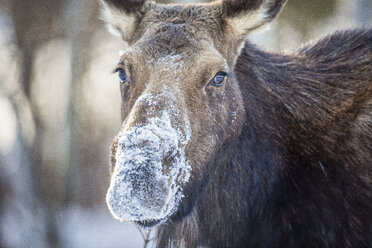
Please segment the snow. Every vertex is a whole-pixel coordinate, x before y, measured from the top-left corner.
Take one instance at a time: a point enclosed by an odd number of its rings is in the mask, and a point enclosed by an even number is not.
[[[87,209],[77,206],[72,206],[67,208],[61,213],[59,230],[61,237],[61,241],[64,247],[77,248],[89,248],[94,247],[109,248],[132,247],[130,248],[143,247],[143,240],[139,231],[133,224],[117,222],[112,218],[107,210],[103,208],[95,208]]]
[[[133,52],[133,49],[130,47],[128,47],[128,48],[124,50],[120,50],[119,53],[119,57],[121,57],[127,53],[132,52]]]
[[[185,156],[185,148],[191,137],[191,130],[189,121],[186,115],[182,115],[178,107],[176,99],[170,88],[164,86],[161,93],[155,96],[150,93],[145,94],[138,98],[120,134],[116,156],[116,165],[111,179],[111,183],[106,198],[108,206],[113,216],[122,221],[141,221],[154,220],[163,221],[174,212],[183,196],[182,187],[189,180],[191,168]],[[136,123],[131,128],[134,116],[139,106],[145,104],[148,118],[145,123]],[[167,104],[159,109],[160,104]]]
[[[171,55],[160,58],[158,63],[161,64],[163,69],[161,70],[164,72],[173,72],[175,79],[175,83],[178,83],[179,79],[177,74],[179,73],[184,64],[182,56],[179,54],[175,54]]]

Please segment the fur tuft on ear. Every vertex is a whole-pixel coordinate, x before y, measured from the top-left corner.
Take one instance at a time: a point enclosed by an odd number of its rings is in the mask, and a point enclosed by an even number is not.
[[[122,37],[126,41],[130,41],[136,24],[139,19],[143,16],[146,11],[147,7],[147,0],[99,0],[102,7],[102,18],[106,23],[109,30],[112,34]]]
[[[238,32],[240,34],[244,36],[248,34],[252,30],[259,28],[275,19],[282,9],[285,4],[287,0],[222,0],[222,7],[223,15],[234,27]]]

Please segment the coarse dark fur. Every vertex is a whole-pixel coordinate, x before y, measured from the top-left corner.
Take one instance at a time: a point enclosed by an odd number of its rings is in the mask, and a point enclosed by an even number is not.
[[[235,70],[243,94],[246,111],[246,120],[242,133],[218,152],[206,174],[210,176],[202,193],[187,196],[193,207],[186,216],[176,216],[168,225],[160,226],[158,232],[158,247],[167,247],[169,240],[184,241],[188,247],[206,246],[211,247],[371,247],[371,222],[372,204],[371,200],[372,128],[372,30],[367,30],[339,32],[303,49],[291,56],[267,53],[259,50],[247,42],[237,62]]]
[[[135,44],[143,54],[121,59],[132,66],[132,86],[122,86],[122,121],[132,112],[136,101],[145,90],[161,88],[163,81],[155,80],[146,85],[150,78],[156,78],[159,70],[152,72],[142,63],[143,57],[157,59],[168,54],[188,54],[183,75],[186,79],[181,87],[185,102],[183,111],[191,116],[193,138],[188,145],[186,153],[193,168],[191,178],[184,189],[184,197],[177,210],[164,224],[157,226],[157,247],[372,247],[372,169],[372,30],[359,30],[338,32],[291,55],[267,53],[246,42],[240,53],[239,47],[249,31],[265,24],[277,16],[286,0],[266,0],[258,1],[224,0],[209,4],[164,6],[149,4],[133,23],[135,32],[124,33],[123,37],[131,45]],[[209,58],[201,41],[205,38],[227,62],[232,72],[225,87],[216,88],[205,86],[202,91],[200,86],[218,71],[217,66],[202,67]],[[124,12],[136,12],[127,6],[144,1],[126,0],[118,1],[104,0],[116,8],[124,8]],[[262,19],[251,18],[263,3],[265,14]],[[111,162],[115,166],[115,155],[118,147],[116,138],[112,147]],[[146,119],[145,111],[137,111],[133,121]],[[237,113],[238,128],[232,127],[233,112]],[[150,226],[160,222],[150,220],[138,224]],[[210,61],[215,59],[213,52]]]

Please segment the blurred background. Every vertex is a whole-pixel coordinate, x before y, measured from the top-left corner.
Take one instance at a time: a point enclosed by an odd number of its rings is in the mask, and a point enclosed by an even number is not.
[[[99,7],[96,0],[0,0],[0,247],[12,248],[33,247],[76,247],[80,248],[101,247],[143,247],[144,241],[139,230],[134,225],[117,221],[110,216],[105,204],[105,193],[109,184],[109,169],[108,160],[110,143],[120,126],[120,98],[118,78],[111,73],[118,59],[118,51],[124,49],[126,44],[108,33],[99,17]],[[372,0],[290,0],[280,17],[267,32],[252,35],[250,39],[263,49],[280,52],[296,50],[299,46],[335,30],[353,27],[366,27],[372,25]],[[156,1],[161,2],[197,2],[191,1]]]

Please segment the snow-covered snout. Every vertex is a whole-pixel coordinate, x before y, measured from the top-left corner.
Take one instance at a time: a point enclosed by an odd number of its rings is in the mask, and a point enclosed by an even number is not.
[[[138,98],[129,115],[124,121],[122,128],[114,142],[112,158],[114,163],[109,190],[106,199],[110,210],[114,217],[120,220],[142,222],[151,221],[160,222],[170,216],[177,208],[179,201],[183,197],[182,186],[188,181],[191,168],[185,156],[185,148],[191,136],[190,125],[187,116],[180,112],[176,99],[169,89],[165,85],[159,94],[146,93]]]

